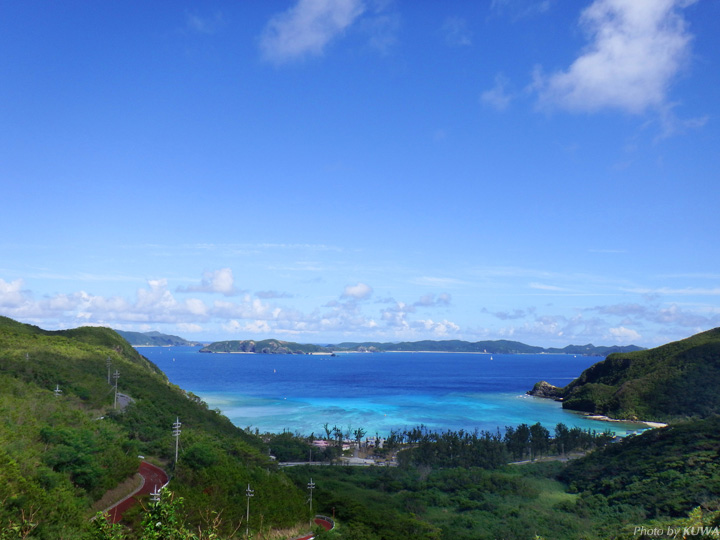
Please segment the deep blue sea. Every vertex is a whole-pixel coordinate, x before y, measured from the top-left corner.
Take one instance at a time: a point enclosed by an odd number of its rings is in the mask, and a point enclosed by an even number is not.
[[[218,354],[199,353],[197,347],[144,347],[137,350],[162,369],[173,383],[202,397],[211,408],[219,408],[237,427],[258,429],[262,432],[280,432],[287,430],[304,434],[324,434],[323,424],[353,429],[362,428],[370,435],[387,436],[391,430],[411,429],[422,424],[433,430],[504,430],[505,426],[540,422],[552,432],[557,423],[603,431],[608,428],[620,435],[640,429],[638,424],[590,420],[579,414],[563,410],[558,402],[525,395],[537,381],[544,380],[558,386],[564,386],[600,358],[569,355],[503,355],[448,353],[356,353],[331,356],[308,355]]]

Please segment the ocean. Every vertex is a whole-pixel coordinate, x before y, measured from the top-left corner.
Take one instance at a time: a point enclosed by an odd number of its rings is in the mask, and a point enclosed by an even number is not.
[[[559,402],[525,395],[537,381],[544,380],[563,387],[600,358],[569,355],[531,354],[522,355],[445,353],[351,353],[334,356],[310,355],[217,354],[199,353],[199,347],[141,347],[139,352],[160,367],[174,384],[201,397],[212,408],[221,410],[237,427],[275,433],[287,431],[304,435],[324,435],[324,424],[351,430],[362,428],[368,435],[388,436],[392,430],[401,430],[423,425],[432,430],[483,430],[504,432],[505,427],[540,422],[552,432],[557,423],[600,431],[609,429],[620,436],[641,429],[639,424],[591,420],[580,414],[563,410]]]

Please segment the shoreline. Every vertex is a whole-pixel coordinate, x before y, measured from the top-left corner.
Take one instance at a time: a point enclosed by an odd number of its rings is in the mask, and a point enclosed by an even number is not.
[[[641,424],[646,426],[651,429],[667,427],[668,425],[667,423],[639,420],[617,419],[611,418],[607,416],[603,415],[598,415],[590,413],[585,413],[582,415],[589,419],[594,420],[608,422],[617,422],[624,423]]]

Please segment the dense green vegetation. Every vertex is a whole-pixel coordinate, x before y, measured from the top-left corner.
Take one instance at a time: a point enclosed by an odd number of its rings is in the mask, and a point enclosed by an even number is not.
[[[666,421],[670,419],[693,418],[703,418],[720,412],[720,394],[717,390],[720,385],[720,329],[715,329],[650,350],[611,355],[586,370],[574,381],[562,390],[564,408],[606,415],[616,418]]]
[[[173,475],[169,487],[184,500],[184,518],[191,527],[204,522],[209,510],[223,509],[222,533],[231,530],[245,516],[244,491],[249,483],[255,490],[254,505],[256,512],[250,523],[254,530],[291,526],[308,518],[303,496],[267,456],[268,448],[260,438],[239,429],[217,411],[210,410],[199,398],[169,383],[164,375],[112,330],[101,328],[81,328],[67,331],[49,332],[0,317],[0,508],[0,531],[33,522],[32,539],[82,538],[89,530],[88,518],[93,514],[92,504],[106,492],[137,471],[140,454],[157,461]],[[134,400],[123,410],[114,408],[115,387],[108,383],[108,373],[119,372],[118,390]],[[178,416],[182,423],[179,461],[174,463],[174,440],[170,429]],[[137,529],[142,517],[130,515]]]
[[[612,505],[633,505],[641,508],[648,516],[665,515],[678,517],[686,514],[695,506],[720,499],[720,415],[703,420],[686,422],[645,433],[641,436],[632,437],[618,445],[611,445],[569,465],[560,476],[572,490],[602,496]]]
[[[412,538],[460,540],[545,538],[564,539],[649,538],[634,531],[701,524],[716,527],[720,521],[720,418],[715,417],[648,432],[598,449],[568,463],[550,461],[492,467],[456,466],[446,457],[456,453],[440,441],[435,449],[436,459],[418,462],[400,457],[415,450],[400,451],[398,468],[318,467],[294,467],[287,472],[301,488],[312,478],[317,486],[314,499],[320,511],[337,517],[346,526],[318,538],[398,540],[408,538],[408,530],[415,526]],[[451,433],[450,438],[465,438]]]
[[[398,467],[301,466],[280,470],[269,454],[283,461],[303,461],[310,457],[309,439],[289,433],[263,435],[237,429],[218,410],[211,410],[197,397],[169,383],[163,374],[111,329],[90,328],[51,332],[0,317],[0,538],[118,540],[155,539],[216,540],[245,537],[246,487],[255,489],[249,526],[255,538],[269,538],[270,529],[307,524],[311,515],[306,484],[314,479],[313,511],[337,517],[338,529],[317,534],[318,540],[393,540],[561,539],[716,538],[720,532],[720,490],[720,416],[714,415],[719,336],[717,330],[650,351],[612,356],[586,373],[582,385],[603,397],[604,387],[620,386],[618,402],[634,404],[636,414],[656,406],[691,418],[611,444],[609,433],[594,433],[558,424],[552,432],[541,424],[509,426],[502,432],[431,432],[422,427],[392,433],[383,449],[367,450],[389,460],[394,454]],[[89,521],[101,496],[137,471],[140,454],[163,466],[173,477],[161,501],[132,509],[121,526],[112,526],[102,519]],[[329,449],[312,449],[314,461],[328,461],[340,455],[343,438],[362,439],[364,429],[348,433],[325,424],[323,436],[331,442]],[[646,392],[636,380],[686,392],[669,400]],[[173,423],[178,416],[182,423],[178,463],[174,463]],[[115,409],[112,373],[118,371],[118,390],[132,399]]]

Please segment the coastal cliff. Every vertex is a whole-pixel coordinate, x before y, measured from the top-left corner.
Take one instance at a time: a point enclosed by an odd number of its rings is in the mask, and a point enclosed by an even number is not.
[[[557,401],[562,401],[563,397],[563,388],[555,386],[545,381],[540,381],[534,385],[533,389],[527,392],[527,394],[536,397],[554,399]]]

